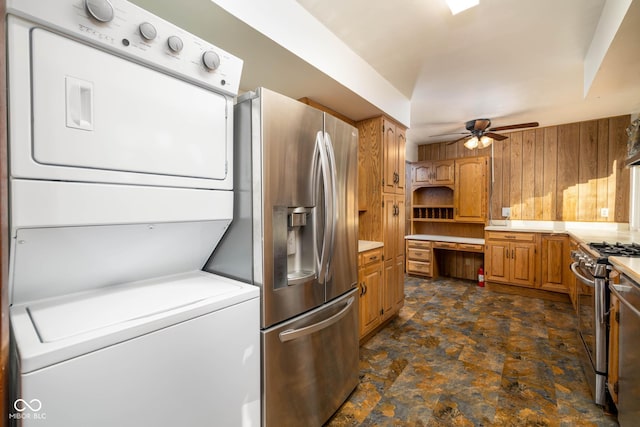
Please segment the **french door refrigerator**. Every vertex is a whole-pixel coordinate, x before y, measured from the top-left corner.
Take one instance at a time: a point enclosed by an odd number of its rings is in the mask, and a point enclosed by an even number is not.
[[[261,290],[262,421],[265,426],[321,425],[336,411],[358,383],[357,221],[357,130],[346,123],[307,105],[263,88],[239,97],[234,109],[234,180],[236,184],[234,221],[206,266],[206,270],[258,285]]]

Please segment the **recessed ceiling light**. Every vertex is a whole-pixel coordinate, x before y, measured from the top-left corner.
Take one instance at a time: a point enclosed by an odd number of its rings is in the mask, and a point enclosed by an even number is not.
[[[479,0],[445,0],[450,9],[453,15],[454,15],[475,6],[479,5]]]

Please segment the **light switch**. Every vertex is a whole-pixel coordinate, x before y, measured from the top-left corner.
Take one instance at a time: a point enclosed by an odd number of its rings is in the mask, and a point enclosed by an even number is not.
[[[502,217],[510,217],[510,207],[502,207]]]
[[[606,218],[609,216],[608,208],[601,208],[600,213],[601,217]]]

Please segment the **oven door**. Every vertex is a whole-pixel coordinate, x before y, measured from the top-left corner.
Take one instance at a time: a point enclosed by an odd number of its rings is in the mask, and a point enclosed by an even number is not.
[[[603,406],[606,402],[607,344],[607,327],[605,306],[607,302],[606,287],[606,279],[594,276],[575,261],[570,267],[577,280],[577,300],[578,322],[578,332],[584,348],[581,358],[585,374],[593,395],[595,403]]]

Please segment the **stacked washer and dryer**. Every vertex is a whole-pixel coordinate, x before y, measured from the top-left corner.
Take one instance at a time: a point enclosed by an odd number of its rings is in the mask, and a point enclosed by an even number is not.
[[[10,272],[9,280],[13,386],[10,419],[23,426],[141,426],[258,425],[260,421],[260,395],[259,288],[202,271],[204,265],[228,227],[233,217],[233,98],[237,94],[243,61],[123,0],[7,0],[9,108]]]

